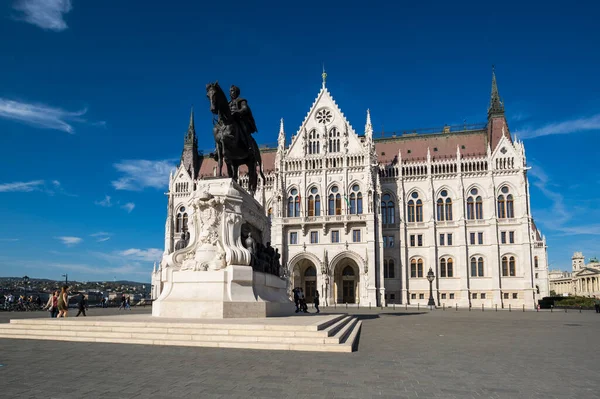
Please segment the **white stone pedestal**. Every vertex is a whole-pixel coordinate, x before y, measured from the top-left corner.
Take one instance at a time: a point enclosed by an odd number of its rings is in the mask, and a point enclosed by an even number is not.
[[[288,297],[286,291],[286,284],[284,280],[272,275],[253,271],[250,266],[229,266],[225,269],[214,271],[173,271],[171,278],[164,286],[161,295],[153,304],[152,316],[175,318],[209,318],[213,319],[230,318],[257,318],[273,316],[284,316],[293,314],[295,307]]]
[[[195,190],[185,205],[189,212],[189,226],[190,240],[186,247],[164,254],[160,269],[153,274],[153,285],[159,287],[160,294],[153,304],[152,316],[175,318],[255,318],[291,315],[295,308],[287,293],[286,280],[275,275],[254,271],[251,266],[252,256],[242,244],[242,229],[252,230],[258,242],[266,245],[270,238],[269,223],[263,207],[236,183],[229,179],[197,180]]]

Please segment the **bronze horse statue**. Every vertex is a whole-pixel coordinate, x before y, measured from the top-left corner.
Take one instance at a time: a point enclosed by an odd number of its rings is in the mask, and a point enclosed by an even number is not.
[[[258,183],[258,179],[257,166],[264,185],[266,180],[263,171],[262,161],[258,145],[251,135],[244,139],[244,132],[239,123],[232,115],[227,98],[218,82],[206,84],[207,96],[210,102],[210,111],[217,116],[216,122],[213,118],[214,127],[213,131],[216,147],[216,152],[214,155],[218,163],[217,175],[222,178],[222,166],[224,161],[226,165],[228,174],[236,183],[238,180],[238,170],[240,165],[246,165],[248,170],[249,182],[248,191],[254,196]]]

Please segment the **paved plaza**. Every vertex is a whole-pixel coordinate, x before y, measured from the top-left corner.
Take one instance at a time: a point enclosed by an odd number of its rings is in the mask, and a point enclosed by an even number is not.
[[[175,347],[0,339],[0,391],[3,398],[245,398],[371,398],[600,398],[598,339],[600,332],[600,316],[592,311],[551,312],[436,310],[431,312],[404,309],[370,310],[361,308],[342,311],[358,315],[364,321],[357,352],[348,354]],[[10,317],[32,317],[29,313],[0,313],[0,323],[7,322]],[[91,309],[92,315],[108,315],[120,312],[113,309]],[[131,313],[149,313],[150,309],[134,309]],[[46,316],[45,312],[32,313],[39,317]],[[333,308],[322,313],[334,313]]]

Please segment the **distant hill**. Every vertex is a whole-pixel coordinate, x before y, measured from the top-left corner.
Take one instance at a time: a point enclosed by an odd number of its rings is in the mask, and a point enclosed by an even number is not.
[[[109,280],[105,280],[103,281],[84,281],[88,284],[93,283],[107,283],[129,285],[149,285],[151,282],[137,282],[125,280],[119,280],[115,281]],[[31,283],[36,282],[55,282],[60,283],[65,281],[61,279],[58,280],[29,277],[29,280]],[[23,276],[18,277],[0,277],[0,281],[16,281],[14,280],[23,281]],[[73,280],[69,280],[68,283],[84,283],[81,281]]]

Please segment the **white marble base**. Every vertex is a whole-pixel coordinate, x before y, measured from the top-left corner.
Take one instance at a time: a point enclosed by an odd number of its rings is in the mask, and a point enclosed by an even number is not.
[[[295,307],[287,295],[285,280],[275,276],[259,272],[254,272],[250,266],[241,266],[231,265],[224,269],[212,271],[187,271],[169,270],[170,275],[159,297],[153,303],[152,315],[156,317],[183,318],[208,318],[212,319],[231,318],[257,318],[273,316],[283,316],[293,314]]]

